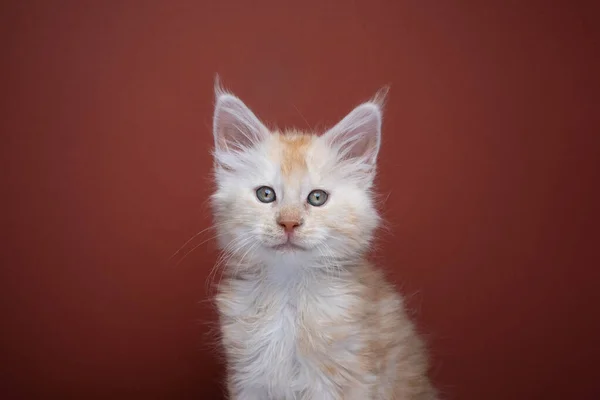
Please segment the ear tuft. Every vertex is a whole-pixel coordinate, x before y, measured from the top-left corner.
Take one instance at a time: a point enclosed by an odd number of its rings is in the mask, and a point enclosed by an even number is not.
[[[382,111],[385,107],[385,105],[387,101],[389,90],[390,92],[390,87],[389,85],[385,85],[376,92],[376,93],[370,101],[370,102],[376,104]]]
[[[225,94],[229,94],[229,93],[222,85],[220,76],[217,72],[217,74],[215,74],[214,85],[214,89],[215,101],[216,99],[217,101],[220,96]]]

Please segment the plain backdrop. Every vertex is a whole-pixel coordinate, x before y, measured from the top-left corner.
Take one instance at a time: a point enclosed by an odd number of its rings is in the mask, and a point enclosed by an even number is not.
[[[222,368],[214,342],[215,314],[209,301],[207,278],[217,255],[210,230],[200,234],[169,261],[169,257],[193,235],[211,225],[206,199],[210,195],[212,88],[215,73],[265,121],[283,127],[326,129],[385,84],[392,85],[383,128],[379,188],[389,232],[381,233],[375,258],[403,293],[432,351],[432,377],[446,399],[600,399],[598,336],[599,226],[598,221],[600,152],[597,17],[593,8],[582,3],[517,1],[170,1],[12,0],[0,4],[1,188],[0,234],[1,290],[0,394],[6,399],[64,398],[107,399],[220,399]]]

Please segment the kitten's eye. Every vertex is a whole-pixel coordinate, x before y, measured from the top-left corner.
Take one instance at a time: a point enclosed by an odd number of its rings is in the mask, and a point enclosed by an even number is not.
[[[256,195],[259,200],[264,203],[270,203],[276,200],[276,195],[274,189],[270,187],[264,186],[262,186],[256,190]]]
[[[309,204],[316,207],[321,206],[326,202],[328,198],[328,194],[325,191],[321,190],[313,190],[308,196],[307,200]]]

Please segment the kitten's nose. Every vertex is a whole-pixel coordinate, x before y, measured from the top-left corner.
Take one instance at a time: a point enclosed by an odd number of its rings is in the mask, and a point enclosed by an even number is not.
[[[280,219],[279,221],[278,219],[278,224],[283,227],[285,232],[289,234],[293,232],[295,228],[296,228],[301,225],[301,221],[297,220],[298,219],[288,220]]]

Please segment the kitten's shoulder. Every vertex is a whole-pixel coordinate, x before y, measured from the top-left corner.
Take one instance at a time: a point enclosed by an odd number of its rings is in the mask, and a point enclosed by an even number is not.
[[[400,297],[399,293],[384,270],[368,260],[362,260],[356,267],[354,270],[354,278],[358,284],[360,284],[367,295],[374,300],[389,297]]]

